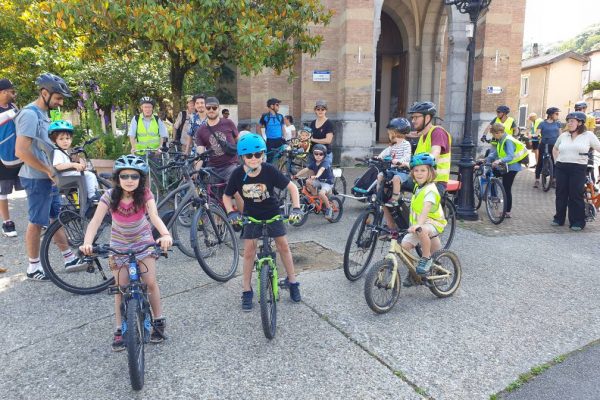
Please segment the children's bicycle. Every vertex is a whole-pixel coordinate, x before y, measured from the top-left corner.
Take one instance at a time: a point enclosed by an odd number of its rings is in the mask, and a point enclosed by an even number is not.
[[[140,270],[136,255],[154,246],[155,253],[167,257],[166,253],[162,252],[159,245],[151,243],[136,252],[132,251],[124,252],[114,249],[107,245],[93,246],[94,256],[84,256],[83,261],[89,264],[94,263],[96,258],[101,257],[106,258],[111,254],[128,256],[128,263],[129,283],[126,287],[113,286],[109,287],[109,294],[122,294],[121,312],[122,318],[122,332],[128,355],[128,367],[132,389],[138,391],[144,387],[145,359],[144,345],[149,342],[152,326],[152,318],[148,296],[147,285],[142,282],[141,276],[144,272]]]
[[[297,179],[297,180],[301,186],[300,199],[300,207],[303,213],[301,219],[297,222],[291,224],[296,227],[300,227],[307,221],[309,212],[313,212],[316,214],[325,214],[325,209],[319,196],[312,194],[306,185],[306,180],[302,178]],[[333,217],[327,221],[333,223],[339,222],[343,214],[343,202],[338,196],[328,195],[330,206],[333,210]],[[291,199],[288,203],[291,204]]]
[[[412,282],[414,286],[424,285],[436,296],[440,298],[448,297],[454,294],[460,285],[462,274],[461,264],[458,257],[454,252],[442,249],[432,254],[433,264],[428,275],[418,275],[415,270],[419,259],[400,245],[401,240],[409,231],[403,230],[399,232],[393,232],[383,227],[377,227],[382,231],[393,234],[388,253],[384,259],[373,264],[366,273],[364,291],[366,302],[373,311],[379,314],[385,313],[391,310],[398,300],[401,286],[401,277],[399,271],[399,260],[405,265],[409,273],[408,277]]]
[[[495,174],[494,170],[491,163],[478,162],[479,168],[475,170],[473,186],[475,199],[475,208],[479,209],[483,201],[485,201],[486,207],[486,212],[489,218],[492,223],[498,225],[505,219],[507,209],[506,198],[506,193],[501,181]],[[503,163],[504,169],[507,167]]]
[[[260,220],[250,217],[244,217],[242,224],[258,224],[262,226],[259,249],[257,255],[254,265],[257,273],[257,285],[263,331],[265,335],[269,340],[275,338],[277,323],[277,303],[280,297],[279,292],[280,287],[287,288],[285,279],[279,282],[278,273],[276,262],[276,254],[271,245],[271,239],[268,233],[268,225],[277,221],[289,222],[282,215],[278,215],[268,220]]]

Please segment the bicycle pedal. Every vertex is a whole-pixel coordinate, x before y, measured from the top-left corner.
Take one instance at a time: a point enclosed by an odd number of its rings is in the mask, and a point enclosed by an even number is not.
[[[108,294],[111,295],[115,295],[120,293],[119,287],[115,285],[108,287]]]
[[[278,286],[283,289],[289,289],[289,282],[285,279],[287,278],[281,278],[280,280],[279,278]]]

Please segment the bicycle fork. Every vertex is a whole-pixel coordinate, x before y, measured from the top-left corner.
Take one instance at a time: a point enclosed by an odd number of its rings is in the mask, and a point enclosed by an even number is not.
[[[270,268],[270,275],[271,283],[273,290],[274,297],[278,302],[279,298],[279,288],[278,271],[276,267],[273,262],[273,258],[269,257],[263,257],[265,258],[258,259],[255,263],[256,270],[257,274],[257,295],[260,299],[260,290],[261,284],[260,280],[262,267]]]

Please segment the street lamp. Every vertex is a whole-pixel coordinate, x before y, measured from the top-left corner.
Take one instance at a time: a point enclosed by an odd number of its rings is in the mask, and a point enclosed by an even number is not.
[[[459,172],[461,179],[461,187],[458,197],[457,217],[467,220],[477,220],[478,216],[474,206],[473,175],[474,160],[473,156],[475,145],[472,136],[472,104],[474,71],[475,49],[477,22],[480,15],[489,5],[492,0],[444,0],[445,5],[455,5],[460,13],[468,14],[470,18],[470,23],[467,27],[467,37],[469,38],[468,51],[468,64],[466,94],[465,109],[465,118],[463,136],[463,140],[460,145],[461,149],[461,158],[459,162]]]

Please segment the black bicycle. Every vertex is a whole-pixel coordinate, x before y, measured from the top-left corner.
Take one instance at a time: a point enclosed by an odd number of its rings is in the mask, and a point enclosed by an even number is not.
[[[551,155],[549,151],[549,144],[545,143],[542,155],[542,161],[541,174],[541,182],[543,191],[545,192],[549,191],[552,185],[552,181],[554,177],[554,164]]]

